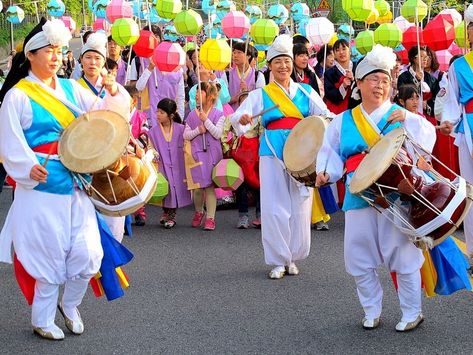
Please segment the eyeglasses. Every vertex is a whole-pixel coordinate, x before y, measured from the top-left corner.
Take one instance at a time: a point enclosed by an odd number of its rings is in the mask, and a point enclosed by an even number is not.
[[[391,81],[387,79],[383,78],[375,77],[367,77],[366,79],[371,85],[376,86],[374,85],[379,85],[383,87],[387,87],[391,85]]]

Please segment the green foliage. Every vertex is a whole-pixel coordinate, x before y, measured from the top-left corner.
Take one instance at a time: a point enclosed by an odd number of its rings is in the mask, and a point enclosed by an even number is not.
[[[343,10],[342,5],[342,0],[329,0],[332,10],[329,16],[329,18],[334,24],[338,24],[346,22],[349,20],[348,17],[347,13]]]
[[[23,41],[27,34],[32,30],[35,25],[34,23],[26,23],[24,22],[18,25],[14,25],[14,31],[13,31],[15,46],[19,41]],[[0,47],[5,47],[10,48],[10,30],[8,29],[9,30],[2,29],[2,31],[0,31]]]

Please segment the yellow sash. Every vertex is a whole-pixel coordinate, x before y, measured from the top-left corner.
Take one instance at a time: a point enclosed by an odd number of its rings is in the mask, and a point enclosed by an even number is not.
[[[464,58],[472,69],[473,69],[473,52],[469,52],[468,54],[464,55]]]
[[[380,136],[368,121],[361,110],[360,104],[352,110],[352,115],[356,126],[360,134],[367,144],[369,148],[373,147],[380,139]]]
[[[290,98],[276,83],[272,82],[264,87],[263,89],[267,93],[269,97],[275,104],[279,104],[279,109],[285,117],[292,117],[302,119],[304,118],[302,114],[295,104],[294,104]]]
[[[77,82],[82,86],[92,92],[92,91],[83,78],[82,77],[78,79]]]
[[[48,111],[60,124],[64,129],[76,118],[73,114],[63,103],[50,93],[41,87],[39,84],[28,81],[25,79],[21,79],[16,85],[17,88],[23,91],[26,95]],[[58,82],[57,85],[61,85]]]

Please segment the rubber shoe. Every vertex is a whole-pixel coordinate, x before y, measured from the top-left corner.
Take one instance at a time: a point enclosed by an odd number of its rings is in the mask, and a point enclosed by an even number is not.
[[[242,215],[244,216],[239,217],[239,220],[237,226],[238,229],[248,229],[249,227],[249,220],[247,215]]]
[[[76,335],[81,335],[84,331],[84,325],[79,312],[76,307],[76,309],[75,309],[77,313],[79,319],[74,321],[68,317],[66,315],[63,309],[61,304],[58,304],[58,308],[60,312],[64,318],[66,327],[70,332]]]
[[[160,219],[160,224],[162,225],[166,224],[165,223],[169,218],[168,214],[165,212],[163,212]]]
[[[298,268],[295,263],[289,263],[291,264],[287,267],[287,271],[288,275],[293,275],[291,276],[299,275],[300,272]]]
[[[205,214],[202,210],[202,212],[195,212],[193,219],[191,224],[193,228],[197,228],[197,227],[201,226],[204,219]]]
[[[144,226],[145,224],[145,220],[142,216],[138,215],[136,216],[135,217],[135,226]]]
[[[374,319],[369,319],[365,317],[362,321],[362,325],[363,329],[368,330],[372,330],[378,327],[380,323],[380,319],[379,317]]]
[[[214,218],[207,218],[205,221],[203,229],[207,231],[211,231],[215,230],[216,226],[216,224]]]
[[[322,221],[320,221],[315,224],[315,229],[319,231],[325,231],[329,230],[329,228],[328,224]]]
[[[44,339],[51,340],[56,340],[54,341],[62,340],[66,337],[65,336],[62,330],[54,324],[46,329],[39,327],[33,327],[33,333]]]
[[[261,220],[260,218],[256,218],[256,219],[252,221],[252,224],[254,228],[260,229],[261,227]]]
[[[406,332],[411,331],[415,329],[424,321],[424,317],[423,314],[419,314],[417,318],[413,321],[412,322],[408,322],[400,321],[396,326],[396,331],[401,332]]]
[[[286,271],[284,266],[277,266],[270,271],[268,275],[269,278],[274,280],[278,279],[282,279],[284,276]]]

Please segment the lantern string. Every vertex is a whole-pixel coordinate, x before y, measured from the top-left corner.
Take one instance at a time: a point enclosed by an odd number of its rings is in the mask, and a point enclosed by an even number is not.
[[[196,58],[197,64],[196,68],[197,70],[197,74],[198,82],[197,91],[199,95],[200,108],[198,108],[197,102],[196,105],[196,109],[198,109],[198,111],[203,112],[202,94],[201,87],[200,65],[199,52],[199,46],[197,42],[197,37],[198,36],[194,35]],[[205,133],[203,133],[202,136],[202,141],[203,151],[206,152],[207,150]]]
[[[242,81],[246,79],[246,69],[247,71],[246,65],[248,54],[247,56],[249,41],[250,37],[249,33],[247,33],[247,37],[245,43],[245,50],[244,55],[245,53],[245,59],[246,59],[243,65],[243,70],[241,74],[241,79]],[[249,62],[248,65],[249,67]],[[238,68],[237,69],[238,71]],[[256,73],[255,74],[256,76]]]
[[[421,73],[421,77],[419,91],[419,97],[422,99],[422,84],[424,80],[423,70],[421,54],[420,49],[420,36],[419,29],[420,25],[419,24],[418,11],[418,7],[416,7],[415,10],[415,20],[416,30],[417,44],[418,52],[417,56],[418,60],[418,65]],[[419,103],[420,107],[423,107],[422,101],[423,100],[419,100]]]

